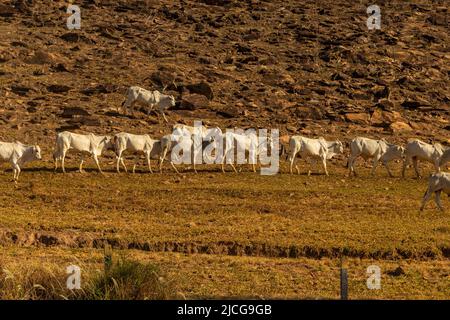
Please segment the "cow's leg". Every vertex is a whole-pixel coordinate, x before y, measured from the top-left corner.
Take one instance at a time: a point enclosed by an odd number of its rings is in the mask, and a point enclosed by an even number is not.
[[[385,167],[389,175],[389,177],[393,178],[394,177],[390,169],[387,161],[384,161],[383,164]]]
[[[443,207],[441,203],[440,194],[441,196],[441,190],[439,190],[435,192],[435,201],[438,207],[441,211],[444,211]]]
[[[160,157],[158,166],[159,168],[159,172],[162,173],[163,165],[163,160],[165,160],[161,157]]]
[[[133,162],[133,166],[132,173],[135,174],[135,170],[137,165],[137,160],[138,162],[139,157],[137,154],[134,158]]]
[[[198,174],[196,167],[195,161],[193,164],[193,167],[195,174]]]
[[[418,167],[418,161],[417,157],[414,157],[413,160],[413,165],[415,170],[416,176],[417,178],[421,178],[420,173]]]
[[[290,174],[293,174],[293,166],[295,159],[296,154],[294,151],[293,154],[290,155],[290,160],[289,158],[290,164]]]
[[[349,161],[350,176],[351,176],[352,172],[355,177],[358,175],[355,168],[355,163],[359,155],[355,155],[357,156],[352,156],[350,160]]]
[[[164,111],[161,110],[161,113],[165,122],[168,123],[168,121],[165,115]]]
[[[405,178],[406,169],[409,164],[411,160],[410,157],[407,156],[404,161],[403,163],[402,172],[402,177]]]
[[[150,173],[153,173],[151,166],[151,163],[150,152],[147,156],[147,162],[148,168]]]
[[[235,173],[239,173],[238,172],[236,168],[233,163],[230,163],[231,166]]]
[[[81,161],[79,167],[79,172],[82,173],[84,172],[82,168],[84,160],[84,157],[82,153],[81,155]]]
[[[429,200],[432,194],[431,190],[429,189],[431,188],[428,188],[424,195],[420,209],[420,211],[423,211],[425,205]]]
[[[95,153],[93,156],[93,158],[99,171],[102,175],[104,174],[101,168],[99,162],[98,157]]]
[[[117,173],[120,173],[120,155],[117,155],[116,158],[116,169]]]
[[[58,163],[59,157],[57,154],[57,152],[54,152],[53,156],[54,162],[54,172],[56,172],[58,167]]]
[[[349,176],[351,176],[354,171],[354,162],[357,156],[355,156],[351,154],[350,155],[347,161],[348,175]]]
[[[119,174],[120,172],[120,165],[121,163],[124,168],[125,172],[127,173],[127,169],[124,163],[123,156],[123,151],[119,151],[117,157],[116,169]]]
[[[179,173],[178,169],[177,169],[172,161],[170,161],[170,163],[172,167],[175,171],[178,175]]]
[[[325,176],[329,176],[329,174],[327,168],[326,157],[322,159],[322,162],[325,174],[327,175]]]
[[[13,178],[15,182],[17,182],[21,171],[20,167],[18,163],[14,163],[13,166]]]
[[[63,149],[61,160],[61,165],[63,173],[66,173],[65,166],[65,160],[66,152],[68,151],[64,150]]]
[[[380,158],[379,156],[375,156],[373,160],[373,165],[371,171],[371,173],[372,177],[375,173],[376,169],[378,165],[378,162]]]
[[[123,157],[121,157],[120,160],[120,162],[124,168],[125,172],[128,173],[127,167],[125,165]]]

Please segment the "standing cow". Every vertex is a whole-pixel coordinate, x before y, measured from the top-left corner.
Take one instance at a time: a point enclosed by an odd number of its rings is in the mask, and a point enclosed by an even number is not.
[[[353,174],[357,176],[354,166],[356,160],[360,155],[365,160],[373,158],[373,164],[371,172],[371,176],[375,173],[379,160],[386,168],[390,177],[394,177],[393,176],[388,165],[389,162],[395,159],[402,159],[405,151],[403,147],[392,144],[388,144],[384,139],[380,140],[376,140],[362,137],[355,137],[350,144],[350,151],[351,153],[348,160],[349,175]]]
[[[289,143],[290,149],[289,159],[290,165],[290,173],[292,174],[294,162],[296,158],[297,154],[305,159],[309,157],[316,159],[320,159],[323,165],[325,173],[328,177],[328,172],[326,162],[327,159],[331,159],[335,154],[342,154],[344,150],[343,144],[339,140],[333,141],[327,141],[322,137],[315,139],[308,138],[300,136],[292,136]],[[300,174],[300,171],[297,165],[295,165],[298,174]],[[311,175],[311,170],[308,170],[308,175]]]
[[[423,211],[425,204],[429,200],[433,193],[435,193],[435,201],[439,209],[442,211],[444,210],[440,200],[440,196],[441,192],[445,192],[448,195],[450,195],[450,173],[439,172],[434,174],[429,178],[429,182],[427,190],[424,195],[420,209],[420,211]]]
[[[164,113],[164,111],[171,107],[175,106],[175,98],[170,95],[166,95],[157,91],[149,91],[140,87],[132,86],[127,89],[126,96],[126,100],[122,104],[126,111],[128,108],[132,108],[135,103],[138,102],[142,103],[148,106],[147,114],[149,114],[155,105],[158,109],[157,111],[161,114],[166,122],[168,121]]]
[[[11,143],[7,142],[0,142],[0,161],[10,162],[13,169],[13,178],[15,182],[17,182],[21,171],[21,166],[28,162],[41,159],[41,148],[37,145],[29,146],[31,145],[25,145],[20,142],[15,142]]]
[[[58,133],[56,140],[56,146],[53,154],[54,162],[54,170],[56,171],[58,167],[58,161],[61,162],[62,171],[66,174],[65,165],[65,158],[68,151],[72,149],[81,153],[81,161],[79,167],[79,172],[82,173],[83,171],[84,154],[91,154],[94,160],[100,173],[103,173],[99,164],[98,158],[104,150],[113,150],[112,138],[109,136],[99,136],[92,134],[79,134],[67,131]]]
[[[420,175],[418,167],[418,160],[425,161],[429,162],[433,164],[435,168],[435,172],[440,172],[439,162],[444,152],[443,146],[438,143],[431,145],[419,140],[413,140],[408,142],[405,148],[405,160],[403,166],[402,172],[402,176],[405,177],[406,168],[412,161],[417,177],[420,178]]]
[[[124,151],[128,151],[135,154],[135,159],[132,173],[135,173],[136,163],[139,157],[139,154],[144,154],[147,162],[148,168],[150,173],[153,173],[151,166],[151,159],[158,159],[161,161],[160,156],[161,158],[162,150],[161,141],[153,139],[147,134],[143,135],[138,135],[127,133],[122,132],[115,135],[113,139],[114,146],[117,158],[116,169],[119,174],[120,172],[120,163],[124,168],[125,172],[127,172],[127,169],[124,163],[123,156]]]

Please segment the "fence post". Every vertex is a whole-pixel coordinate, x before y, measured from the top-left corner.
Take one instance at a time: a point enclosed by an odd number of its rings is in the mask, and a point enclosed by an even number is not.
[[[341,257],[340,276],[340,294],[341,300],[348,300],[348,274],[347,269],[344,268],[343,264],[343,260]]]

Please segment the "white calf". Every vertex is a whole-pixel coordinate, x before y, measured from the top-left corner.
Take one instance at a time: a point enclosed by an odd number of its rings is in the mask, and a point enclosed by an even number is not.
[[[62,170],[65,174],[65,158],[67,153],[71,148],[81,153],[81,161],[79,167],[79,172],[83,172],[82,168],[84,160],[84,154],[91,154],[94,160],[100,173],[102,173],[98,158],[104,150],[113,150],[112,138],[109,136],[99,136],[92,134],[79,134],[66,131],[58,133],[56,140],[56,146],[53,155],[56,172],[58,165],[58,161],[61,161]]]
[[[28,162],[41,159],[41,151],[38,145],[31,146],[25,145],[19,142],[15,142],[11,143],[7,142],[0,142],[0,161],[10,162],[13,169],[13,178],[15,182],[17,182],[21,171],[21,166]]]
[[[290,147],[290,153],[289,157],[290,165],[290,173],[292,174],[294,162],[298,153],[304,159],[309,157],[322,160],[323,167],[326,175],[329,176],[327,169],[326,160],[332,158],[336,154],[343,153],[344,149],[343,144],[339,140],[333,141],[327,141],[321,137],[317,139],[313,139],[300,136],[292,136],[289,143]],[[300,174],[300,171],[297,165],[295,165],[298,174]],[[308,175],[311,175],[311,170],[308,170]]]
[[[436,172],[440,172],[439,163],[440,159],[443,154],[444,150],[443,146],[438,143],[432,145],[426,143],[419,140],[415,140],[408,142],[405,148],[405,160],[403,166],[402,172],[402,176],[405,177],[406,168],[412,160],[414,167],[415,171],[418,178],[420,178],[420,175],[418,167],[418,160],[425,161],[429,162],[433,164]]]
[[[120,162],[127,173],[127,169],[124,163],[123,156],[124,151],[128,151],[135,154],[135,159],[132,173],[135,173],[136,163],[139,157],[139,154],[143,153],[147,161],[148,168],[150,173],[153,173],[150,162],[152,158],[158,158],[161,153],[161,142],[157,140],[153,139],[148,135],[138,135],[127,133],[119,133],[114,136],[113,140],[116,154],[117,158],[117,162],[116,166],[117,172],[120,172]]]
[[[392,144],[388,144],[385,140],[377,140],[361,137],[356,137],[351,141],[350,145],[350,149],[351,153],[348,160],[348,164],[349,174],[357,175],[354,166],[355,160],[360,156],[366,160],[372,158],[373,158],[373,164],[371,172],[372,176],[374,174],[377,167],[379,161],[381,161],[386,168],[390,177],[394,177],[393,176],[388,165],[389,162],[395,159],[401,159],[405,151],[403,147]]]
[[[435,193],[435,201],[439,209],[442,211],[444,210],[441,203],[440,199],[440,195],[442,191],[449,195],[450,195],[450,173],[439,172],[434,174],[429,178],[429,182],[427,190],[424,195],[420,209],[420,211],[423,211],[425,204],[429,200],[433,193]]]
[[[166,117],[164,111],[171,107],[175,106],[175,98],[172,96],[163,94],[158,91],[149,91],[145,89],[135,86],[133,86],[128,88],[126,95],[128,95],[126,99],[122,104],[125,108],[125,109],[133,107],[135,102],[139,102],[149,106],[147,113],[149,114],[153,107],[157,106],[159,114],[161,113],[166,123],[168,122]]]

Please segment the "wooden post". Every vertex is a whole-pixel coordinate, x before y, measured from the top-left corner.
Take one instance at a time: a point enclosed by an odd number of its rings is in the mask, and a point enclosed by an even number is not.
[[[341,257],[340,262],[340,294],[341,300],[348,300],[348,274],[347,270],[344,265],[344,259],[345,258]]]

